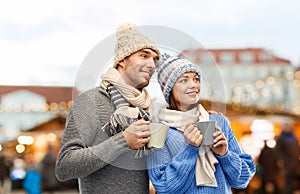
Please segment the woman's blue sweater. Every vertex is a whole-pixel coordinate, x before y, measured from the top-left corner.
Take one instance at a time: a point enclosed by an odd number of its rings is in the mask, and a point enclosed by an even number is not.
[[[228,141],[228,153],[224,156],[215,155],[219,163],[214,166],[216,167],[215,176],[217,181],[218,187],[202,186],[196,186],[196,182],[195,169],[199,148],[186,144],[184,138],[183,133],[173,128],[170,128],[164,147],[162,149],[158,149],[148,156],[147,161],[149,177],[156,190],[157,193],[170,193],[174,194],[185,193],[191,194],[192,193],[201,193],[210,194],[223,193],[221,194],[232,193],[230,188],[246,188],[248,184],[255,172],[255,165],[252,157],[244,152],[240,146],[229,124],[229,121],[223,116],[216,114],[210,114],[210,120],[215,120],[217,125],[221,128]]]

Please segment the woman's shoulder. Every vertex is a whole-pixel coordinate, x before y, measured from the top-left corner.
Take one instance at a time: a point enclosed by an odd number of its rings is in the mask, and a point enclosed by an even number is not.
[[[218,123],[219,127],[220,125],[224,125],[225,122],[228,122],[228,119],[226,117],[221,114],[215,113],[217,114],[213,113],[215,114],[209,114],[209,120],[214,120]]]

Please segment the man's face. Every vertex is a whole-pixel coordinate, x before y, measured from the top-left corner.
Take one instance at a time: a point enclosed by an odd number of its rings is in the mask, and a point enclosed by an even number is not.
[[[157,62],[158,58],[158,57],[157,53],[150,49],[143,49],[134,53],[120,62],[119,63],[118,70],[120,73],[124,81],[129,85],[138,89],[142,89],[148,85],[151,78],[151,77],[155,71],[155,63]]]
[[[292,124],[290,123],[284,123],[283,127],[283,131],[286,133],[293,133],[294,129]]]

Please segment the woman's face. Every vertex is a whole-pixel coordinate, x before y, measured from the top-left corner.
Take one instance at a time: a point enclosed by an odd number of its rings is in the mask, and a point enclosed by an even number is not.
[[[193,72],[187,72],[183,74],[176,80],[176,81],[172,89],[171,95],[172,95],[170,100],[174,99],[175,103],[179,110],[183,111],[187,111],[196,106],[197,105],[200,99],[200,89],[201,91],[200,83],[200,78],[197,73]]]

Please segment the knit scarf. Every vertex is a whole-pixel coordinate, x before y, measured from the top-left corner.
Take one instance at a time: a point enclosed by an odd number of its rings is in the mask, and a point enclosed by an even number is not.
[[[105,89],[111,97],[112,102],[116,108],[114,112],[111,116],[109,121],[104,129],[106,133],[110,136],[112,136],[124,130],[131,124],[139,119],[150,120],[150,115],[147,109],[150,107],[151,99],[147,91],[144,89],[141,91],[125,83],[120,74],[115,68],[109,68],[108,71],[101,76],[102,81],[100,86]],[[141,158],[144,156],[150,154],[148,153],[153,151],[145,146],[142,148],[137,150],[135,157],[137,158]]]
[[[108,69],[106,73],[102,74],[101,79],[102,79],[101,86],[106,89],[108,84],[111,84],[115,86],[120,93],[132,106],[136,107],[140,107],[144,109],[148,109],[151,103],[151,99],[149,94],[145,88],[141,91],[127,84],[122,78],[120,74],[116,69],[112,67]]]
[[[158,116],[161,121],[165,124],[175,128],[180,131],[184,133],[184,127],[187,122],[192,122],[194,123],[200,121],[205,121],[209,120],[209,115],[207,111],[203,108],[200,103],[199,106],[193,109],[186,112],[171,110],[165,108],[161,110]],[[215,170],[215,166],[218,162],[214,155],[210,149],[210,146],[200,146],[196,163],[196,167],[195,171],[196,175],[196,182],[197,186],[208,186],[217,187],[217,182],[214,174]]]

